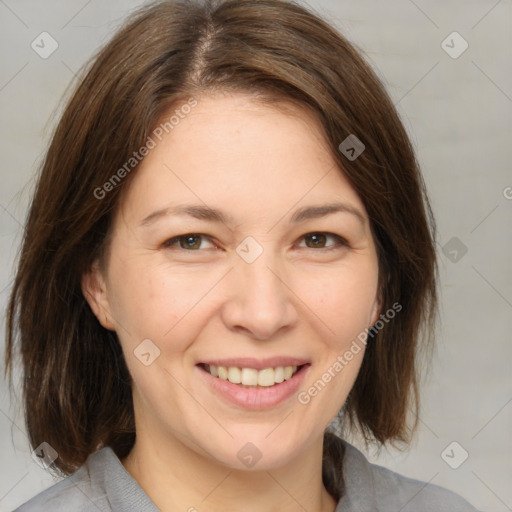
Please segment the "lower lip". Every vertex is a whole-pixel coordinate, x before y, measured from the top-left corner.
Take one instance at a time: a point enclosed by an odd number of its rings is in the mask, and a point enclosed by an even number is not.
[[[280,404],[289,398],[297,391],[310,367],[310,364],[306,364],[299,369],[291,378],[273,386],[257,388],[244,388],[240,386],[213,376],[207,371],[200,366],[196,366],[202,379],[217,394],[230,403],[243,408],[253,410],[260,410],[272,408]]]

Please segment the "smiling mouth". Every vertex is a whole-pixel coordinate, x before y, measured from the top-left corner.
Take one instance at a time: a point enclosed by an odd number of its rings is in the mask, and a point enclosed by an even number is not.
[[[250,368],[245,368],[218,366],[201,363],[198,366],[203,370],[213,376],[220,379],[237,385],[242,388],[266,388],[276,386],[290,379],[305,367],[309,366],[309,364],[305,364],[298,366],[282,366],[265,368],[261,370]]]

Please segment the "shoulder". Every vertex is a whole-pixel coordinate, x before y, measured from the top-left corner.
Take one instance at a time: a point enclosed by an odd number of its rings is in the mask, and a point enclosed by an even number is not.
[[[112,448],[107,446],[91,454],[83,465],[72,475],[65,478],[61,481],[42,492],[12,512],[46,512],[50,510],[54,512],[105,512],[133,510],[140,512],[158,512],[158,509],[144,491],[126,470]]]
[[[67,477],[41,492],[15,510],[14,512],[39,512],[50,510],[57,512],[66,511],[70,510],[84,512],[103,510],[110,510],[101,507],[98,503],[98,498],[95,494],[86,470],[83,465],[77,472],[72,475]]]
[[[356,505],[362,494],[366,496],[365,506],[383,512],[429,512],[433,510],[437,512],[480,512],[461,496],[449,490],[437,485],[403,476],[386,468],[369,462],[363,454],[355,447],[343,441],[345,445],[345,453],[343,463],[343,475],[346,487],[347,503],[351,506]],[[336,512],[343,512],[345,508],[340,507]],[[345,497],[340,500],[341,505]]]
[[[111,511],[105,490],[102,484],[101,477],[96,470],[99,463],[108,463],[113,454],[110,448],[105,448],[90,455],[87,461],[76,472],[41,492],[12,512],[39,512],[51,510],[55,512],[67,511],[82,512]]]

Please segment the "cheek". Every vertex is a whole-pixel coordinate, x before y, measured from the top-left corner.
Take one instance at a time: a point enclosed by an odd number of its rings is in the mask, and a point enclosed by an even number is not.
[[[166,270],[154,265],[131,265],[129,261],[125,260],[119,262],[112,275],[112,292],[109,296],[110,305],[115,319],[121,328],[120,335],[124,330],[124,336],[128,335],[135,341],[147,338],[161,340],[169,336],[169,332],[184,318],[201,296],[200,291],[196,290],[191,281],[185,279],[179,272]]]
[[[185,266],[179,267],[161,263],[151,263],[151,256],[123,258],[118,255],[112,268],[111,284],[112,292],[109,297],[114,318],[120,326],[119,332],[131,349],[147,337],[163,350],[177,352],[185,350],[187,345],[209,321],[214,313],[222,309],[223,301],[237,299],[228,292],[236,288],[230,280],[232,276],[221,277],[225,274],[225,268],[212,268],[206,273],[201,267]],[[369,318],[375,297],[377,281],[377,264],[371,257],[355,255],[340,265],[293,266],[283,273],[283,280],[286,284],[283,292],[299,311],[304,320],[299,327],[311,328],[316,323],[315,332],[335,350],[342,350],[344,345],[369,325]]]
[[[373,265],[369,263],[363,266],[349,266],[317,272],[302,273],[296,277],[294,288],[297,294],[309,310],[313,312],[322,328],[322,332],[328,333],[328,339],[332,340],[334,348],[341,349],[344,343],[356,336],[372,323],[370,317],[375,304],[377,289],[377,280],[378,274]]]

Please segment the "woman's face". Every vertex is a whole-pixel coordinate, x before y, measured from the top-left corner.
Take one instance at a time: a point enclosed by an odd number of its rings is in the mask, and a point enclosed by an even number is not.
[[[117,332],[133,382],[137,434],[162,444],[169,438],[228,467],[245,469],[254,465],[259,469],[276,467],[292,460],[318,439],[343,404],[361,366],[364,350],[352,350],[352,359],[342,358],[361,332],[374,323],[380,313],[377,298],[378,261],[365,208],[323,144],[317,122],[306,113],[287,114],[255,102],[247,96],[240,94],[197,97],[198,104],[155,144],[140,165],[114,219],[112,240],[105,271],[84,282],[91,306],[103,325]],[[290,367],[301,370],[289,379]],[[338,206],[327,213],[325,205]]]

